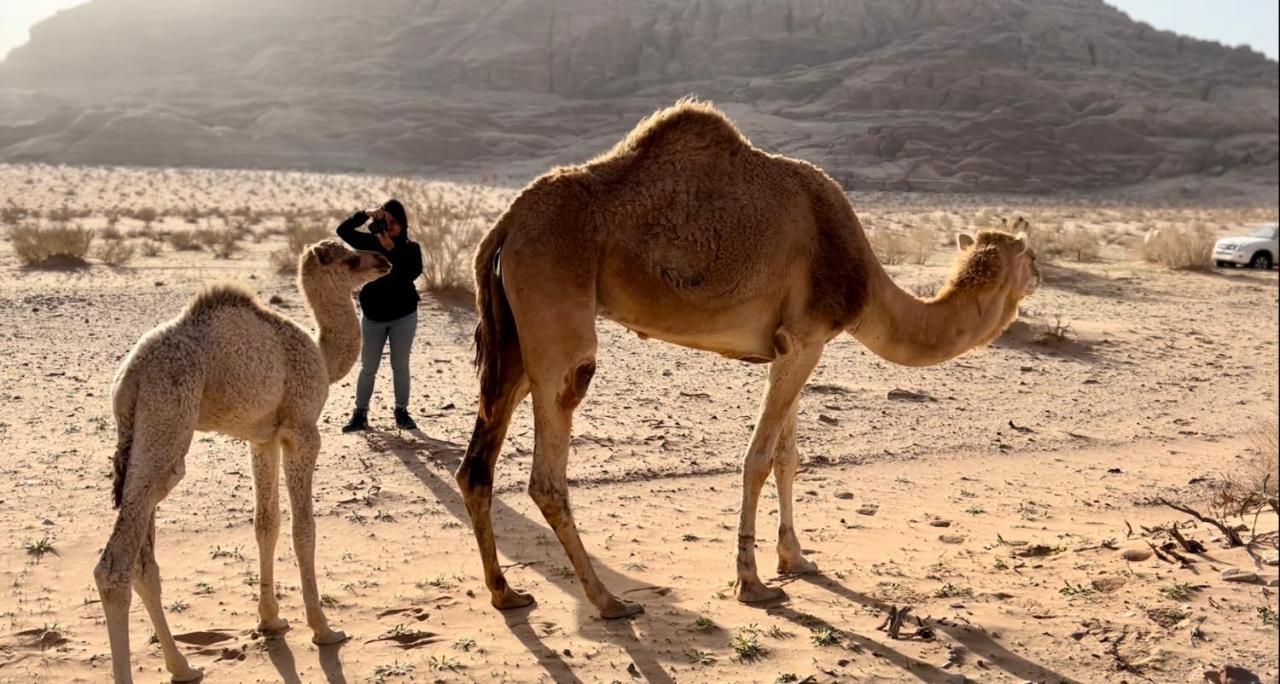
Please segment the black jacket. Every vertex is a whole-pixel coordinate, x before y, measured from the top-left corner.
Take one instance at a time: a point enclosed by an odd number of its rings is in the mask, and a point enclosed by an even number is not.
[[[419,244],[408,239],[405,230],[397,237],[391,250],[386,250],[374,235],[356,230],[368,220],[368,215],[361,210],[342,223],[337,229],[337,235],[355,249],[380,253],[389,259],[393,269],[385,275],[364,285],[360,292],[359,299],[364,316],[373,321],[387,322],[400,318],[416,311],[419,297],[414,281],[422,272],[422,258]]]

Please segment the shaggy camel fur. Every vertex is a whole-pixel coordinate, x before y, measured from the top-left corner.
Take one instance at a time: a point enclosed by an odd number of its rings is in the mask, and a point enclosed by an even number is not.
[[[259,630],[277,632],[289,627],[279,616],[274,590],[274,551],[279,529],[278,481],[283,447],[283,465],[293,516],[293,541],[300,571],[307,620],[319,645],[343,641],[346,635],[329,627],[320,605],[314,569],[315,526],[312,513],[311,482],[320,442],[316,424],[327,397],[329,384],[346,375],[359,354],[360,332],[350,292],[391,269],[382,255],[352,250],[332,239],[308,247],[299,262],[299,283],[319,329],[317,340],[292,321],[262,306],[252,294],[234,285],[215,285],[199,293],[180,316],[145,333],[117,371],[112,393],[119,442],[114,460],[114,502],[120,513],[95,571],[108,628],[115,682],[131,682],[128,625],[131,583],[145,604],[173,681],[194,681],[203,675],[178,651],[163,614],[159,571],[155,558],[155,508],[185,474],[185,455],[195,430],[220,432],[250,442],[256,497],[255,528],[259,554]]]
[[[610,152],[582,166],[554,170],[528,185],[483,240],[475,260],[480,321],[475,335],[481,388],[479,414],[466,456],[456,475],[472,520],[493,605],[501,609],[529,605],[533,598],[508,586],[498,563],[490,516],[493,471],[514,407],[532,393],[536,439],[529,492],[565,549],[589,600],[606,619],[632,615],[642,609],[611,594],[597,578],[574,524],[565,483],[572,413],[585,396],[595,368],[597,314],[617,322],[639,334],[745,361],[771,364],[768,389],[746,454],[737,556],[737,599],[746,602],[766,601],[783,595],[758,579],[754,550],[757,499],[771,468],[775,474],[780,501],[779,572],[800,573],[817,570],[802,554],[792,520],[792,485],[797,466],[796,399],[829,340],[847,330],[879,356],[896,363],[917,366],[939,363],[992,340],[1016,317],[1018,301],[1038,285],[1035,256],[1020,237],[994,231],[960,236],[960,263],[938,296],[925,302],[898,288],[880,266],[845,194],[833,180],[811,164],[763,152],[751,145],[725,117],[708,104],[681,102],[646,119]]]

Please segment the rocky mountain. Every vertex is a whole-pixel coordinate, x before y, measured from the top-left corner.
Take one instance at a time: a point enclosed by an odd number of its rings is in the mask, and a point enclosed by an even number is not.
[[[758,145],[815,162],[851,189],[1026,192],[1099,189],[1182,180],[1185,187],[1213,177],[1274,185],[1278,167],[1278,64],[1257,53],[1157,31],[1096,0],[232,0],[94,0],[44,21],[0,66],[0,161],[273,167],[435,173],[478,172],[527,177],[555,163],[582,161],[606,149],[644,114],[689,94],[716,101]]]

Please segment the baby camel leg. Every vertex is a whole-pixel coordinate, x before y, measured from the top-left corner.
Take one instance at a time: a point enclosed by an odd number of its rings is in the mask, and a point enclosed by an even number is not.
[[[321,607],[316,577],[314,556],[315,546],[315,524],[313,516],[312,479],[320,445],[320,435],[313,424],[297,428],[284,436],[283,445],[285,450],[284,467],[292,515],[292,530],[295,553],[299,567],[302,591],[307,621],[313,632],[312,642],[322,645],[335,644],[347,640],[345,633],[330,628]]]
[[[274,556],[279,533],[280,511],[278,487],[280,467],[280,443],[274,438],[267,442],[251,444],[251,453],[256,503],[254,521],[255,533],[259,555],[259,591],[258,610],[260,618],[258,631],[277,634],[288,629],[288,622],[280,618],[278,602],[274,594]]]
[[[817,565],[804,558],[794,527],[793,516],[793,484],[799,458],[796,440],[796,403],[795,401],[782,429],[774,459],[774,473],[779,503],[779,527],[777,544],[778,562],[778,573],[783,574],[803,574],[817,572]]]
[[[176,681],[189,681],[200,678],[200,673],[189,666],[172,641],[162,611],[158,570],[154,560],[154,512],[156,506],[184,475],[184,458],[192,437],[194,418],[171,414],[183,408],[183,402],[166,399],[163,406],[140,403],[136,410],[139,416],[164,417],[142,429],[136,429],[124,479],[120,508],[115,524],[94,572],[104,611],[112,655],[113,679],[118,684],[131,682],[129,631],[129,611],[133,584],[143,600],[165,653],[166,665]]]
[[[133,576],[133,586],[140,597],[150,618],[164,658],[167,670],[171,673],[173,682],[191,682],[200,680],[203,676],[202,671],[191,667],[185,657],[179,650],[167,624],[161,598],[161,580],[154,553],[155,539],[155,514],[153,509],[149,522],[147,533],[140,552]]]
[[[738,543],[737,562],[738,583],[736,591],[738,600],[746,603],[767,601],[782,597],[785,593],[779,588],[766,586],[759,580],[755,560],[755,526],[759,495],[764,482],[768,476],[784,424],[793,413],[798,395],[821,356],[822,345],[813,345],[805,347],[798,347],[771,363],[769,383],[762,409],[745,458],[743,474],[743,494]]]

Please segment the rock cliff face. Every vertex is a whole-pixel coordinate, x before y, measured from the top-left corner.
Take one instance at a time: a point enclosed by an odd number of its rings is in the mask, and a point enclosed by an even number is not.
[[[335,0],[94,0],[35,26],[31,40],[0,63],[0,160],[174,165],[269,166],[382,171],[536,173],[550,164],[584,160],[605,149],[640,117],[687,94],[713,99],[758,145],[815,162],[851,189],[1031,192],[1109,188],[1186,176],[1275,180],[1278,146],[1278,64],[1256,53],[1159,32],[1096,0],[464,0],[351,2]]]

